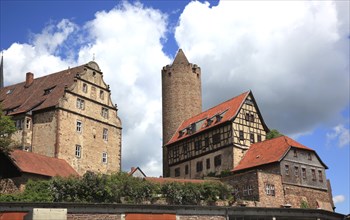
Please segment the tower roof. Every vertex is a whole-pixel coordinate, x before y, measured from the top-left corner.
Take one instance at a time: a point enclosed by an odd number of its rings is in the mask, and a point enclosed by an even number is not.
[[[182,50],[183,49],[179,49],[175,58],[173,62],[173,66],[175,64],[189,64],[189,62],[184,53]]]

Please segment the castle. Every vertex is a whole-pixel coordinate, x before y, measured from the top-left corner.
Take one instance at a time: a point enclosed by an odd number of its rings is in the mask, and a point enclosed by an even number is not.
[[[103,74],[96,62],[92,61],[86,64],[34,79],[34,73],[27,72],[24,82],[2,88],[0,92],[0,103],[5,114],[11,116],[16,123],[17,131],[11,136],[18,149],[12,152],[13,162],[16,166],[12,170],[33,175],[53,176],[58,175],[63,176],[76,173],[81,175],[88,171],[106,173],[119,172],[121,168],[121,121],[118,116],[117,108],[111,101],[109,86],[103,80]],[[10,177],[15,172],[9,172],[10,169],[0,169],[3,177]],[[9,164],[3,157],[1,167]],[[63,163],[61,167],[53,166],[59,161]],[[30,161],[37,165],[29,164]],[[69,171],[64,174],[64,170]]]
[[[236,204],[240,205],[260,207],[301,207],[305,205],[311,208],[319,208],[333,211],[333,206],[330,183],[325,174],[326,166],[314,150],[299,143],[286,136],[266,140],[269,129],[265,123],[254,96],[250,90],[202,112],[201,77],[201,70],[199,66],[190,63],[181,48],[171,64],[162,68],[163,147],[163,176],[186,180],[201,179],[211,176],[220,177],[220,181],[230,184],[234,188],[233,192]],[[103,75],[97,63],[92,61],[86,64],[34,79],[34,73],[27,73],[25,82],[5,87],[0,90],[0,102],[4,111],[16,121],[17,131],[12,137],[21,149],[11,153],[12,161],[0,154],[0,177],[12,177],[20,174],[28,179],[39,175],[49,177],[56,176],[81,175],[88,171],[104,173],[117,172],[121,170],[121,122],[118,116],[117,107],[111,102],[109,86],[103,81]]]
[[[266,141],[266,136],[269,130],[265,123],[252,92],[248,91],[207,110],[202,112],[201,81],[201,71],[199,66],[190,63],[181,49],[180,49],[171,65],[163,67],[162,72],[163,124],[163,173],[164,177],[191,179],[201,179],[207,176],[219,176],[223,182],[227,183],[234,187],[234,198],[245,205],[268,207],[300,207],[306,203],[308,207],[325,209],[330,211],[334,208],[329,180],[326,179],[325,171],[327,167],[314,150],[303,145],[286,136],[279,137]]]

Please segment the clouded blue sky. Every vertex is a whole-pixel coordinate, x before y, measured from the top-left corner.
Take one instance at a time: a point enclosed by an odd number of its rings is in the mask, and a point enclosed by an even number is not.
[[[202,85],[204,110],[250,89],[253,91],[265,121],[270,128],[275,128],[305,145],[316,150],[322,159],[328,166],[327,177],[331,179],[334,199],[338,212],[349,213],[349,53],[349,1],[230,1],[147,1],[141,2],[129,1],[13,1],[1,0],[0,47],[4,54],[5,85],[24,81],[26,71],[31,71],[38,77],[90,61],[94,55],[104,74],[105,81],[111,86],[113,102],[118,106],[123,125],[122,167],[126,172],[132,166],[140,166],[148,176],[161,176],[161,86],[160,75],[162,67],[171,63],[178,48],[182,48],[190,61],[200,66],[202,70]]]

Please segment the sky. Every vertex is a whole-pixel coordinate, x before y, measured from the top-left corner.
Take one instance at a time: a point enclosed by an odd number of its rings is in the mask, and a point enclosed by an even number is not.
[[[25,81],[25,72],[32,72],[37,77],[89,62],[94,58],[102,70],[105,82],[110,85],[114,104],[118,105],[118,112],[123,124],[122,143],[122,170],[127,171],[132,167],[139,166],[147,176],[162,176],[161,67],[171,64],[178,49],[182,48],[190,62],[199,65],[202,71],[202,93],[204,110],[249,90],[253,92],[265,122],[270,129],[276,129],[315,150],[328,167],[327,176],[331,181],[336,211],[345,214],[350,212],[350,183],[349,86],[349,42],[350,38],[349,23],[349,1],[208,1],[162,1],[158,0],[140,1],[73,0],[49,1],[0,0],[0,48],[4,57],[5,86]]]

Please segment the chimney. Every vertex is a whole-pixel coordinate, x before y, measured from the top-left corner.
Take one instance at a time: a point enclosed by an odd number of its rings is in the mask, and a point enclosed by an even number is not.
[[[31,86],[32,82],[33,84],[34,78],[34,74],[30,72],[27,72],[26,75],[25,87],[27,88],[27,87]]]

